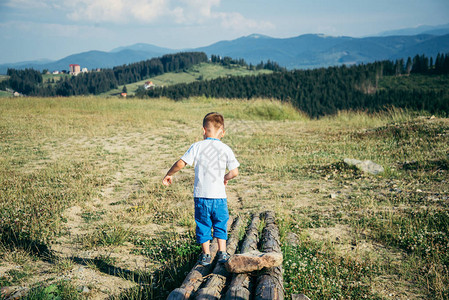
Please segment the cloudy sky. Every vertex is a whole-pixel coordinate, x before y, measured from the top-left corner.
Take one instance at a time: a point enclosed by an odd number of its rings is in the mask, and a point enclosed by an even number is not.
[[[229,40],[254,33],[258,33],[280,38],[296,36],[307,33],[322,33],[335,36],[344,35],[356,37],[374,35],[383,31],[425,25],[437,25],[449,23],[449,0],[270,0],[81,0],[0,0],[0,63],[40,59],[45,58],[55,60],[72,54],[90,50],[108,51],[116,47],[140,43],[146,43],[176,49],[205,46],[221,40]]]

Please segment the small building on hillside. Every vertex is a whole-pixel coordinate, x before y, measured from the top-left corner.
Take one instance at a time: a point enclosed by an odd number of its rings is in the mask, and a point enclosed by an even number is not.
[[[88,71],[88,69],[86,68],[82,68],[82,72],[81,70],[82,73],[87,73]]]
[[[70,64],[69,66],[70,70],[70,74],[73,75],[78,75],[81,71],[80,65],[76,64]]]
[[[153,89],[156,85],[151,81],[146,81],[148,82],[145,82],[144,86],[145,90]]]
[[[52,72],[53,75],[57,75],[61,73],[57,70],[56,70]]]

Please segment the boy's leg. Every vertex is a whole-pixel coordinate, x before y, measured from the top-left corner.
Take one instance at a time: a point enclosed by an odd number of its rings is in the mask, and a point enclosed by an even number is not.
[[[201,244],[202,252],[205,254],[209,254],[210,256],[210,241],[207,241]]]
[[[214,204],[213,211],[211,214],[212,220],[212,224],[214,232],[213,237],[217,238],[219,250],[220,251],[226,252],[227,229],[227,225],[229,218],[227,203],[227,199],[223,198],[224,199],[214,199]]]
[[[218,243],[218,251],[226,252],[226,240],[222,239],[217,238],[219,239],[217,239]]]
[[[210,211],[207,204],[206,200],[202,198],[194,198],[195,204],[195,211],[196,233],[197,243],[201,244],[202,249],[204,254],[210,254],[210,241],[212,238],[211,232],[212,222],[209,215]]]

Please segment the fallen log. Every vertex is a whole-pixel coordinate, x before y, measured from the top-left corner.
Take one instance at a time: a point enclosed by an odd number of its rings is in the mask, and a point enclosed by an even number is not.
[[[228,290],[225,295],[225,299],[231,300],[232,299],[238,300],[249,299],[250,297],[250,286],[251,282],[248,274],[238,274],[234,275]],[[255,214],[252,217],[251,223],[248,228],[243,242],[239,253],[245,253],[250,251],[257,250],[258,236],[258,229],[260,222],[259,215]]]
[[[196,263],[196,264],[189,273],[179,288],[177,288],[171,292],[167,298],[167,300],[181,300],[188,299],[195,293],[202,283],[204,277],[210,273],[212,268],[213,264],[206,266]],[[215,237],[210,245],[210,250],[211,260],[214,261],[216,254],[218,250],[218,244]],[[233,222],[233,218],[230,216],[228,223],[228,229]]]
[[[222,291],[226,285],[226,281],[231,275],[226,269],[224,264],[217,263],[212,273],[207,280],[204,286],[196,293],[195,299],[199,299],[203,300],[208,299],[219,299],[221,295]],[[238,216],[234,222],[232,226],[232,230],[226,245],[228,255],[233,255],[235,253],[239,240],[239,231],[241,224],[241,220]]]
[[[277,267],[271,268],[265,270],[258,276],[255,294],[255,299],[258,300],[265,299],[280,300],[284,299],[282,267],[282,265]],[[279,230],[275,223],[275,213],[271,211],[264,212],[264,218],[266,225],[262,233],[261,240],[261,250],[266,253],[273,252],[282,254],[280,245]]]
[[[225,264],[226,270],[230,273],[248,273],[260,270],[264,268],[271,268],[276,267],[282,265],[283,257],[282,253],[278,253],[274,252],[264,253],[257,250],[253,251],[249,252],[232,256]]]

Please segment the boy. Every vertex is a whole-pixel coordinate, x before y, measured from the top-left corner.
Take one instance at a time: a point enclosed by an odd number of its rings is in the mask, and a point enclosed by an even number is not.
[[[219,140],[225,135],[224,124],[224,119],[222,115],[215,112],[211,112],[206,115],[203,120],[203,136],[204,140],[192,144],[186,153],[176,162],[172,166],[163,179],[163,184],[167,186],[171,184],[173,175],[187,165],[194,165],[195,171],[194,192],[196,232],[197,242],[202,246],[202,253],[199,260],[200,265],[206,266],[211,263],[210,249],[211,229],[213,228],[213,237],[217,238],[219,251],[218,254],[218,261],[222,263],[226,262],[229,256],[226,252],[227,228],[227,222],[229,218],[225,188],[229,180],[235,178],[238,174],[239,163],[230,147]],[[226,168],[230,171],[225,174]]]

